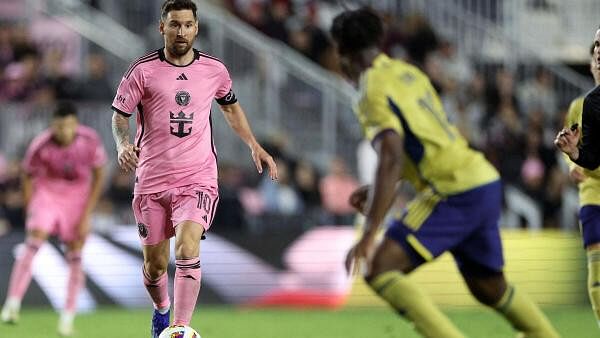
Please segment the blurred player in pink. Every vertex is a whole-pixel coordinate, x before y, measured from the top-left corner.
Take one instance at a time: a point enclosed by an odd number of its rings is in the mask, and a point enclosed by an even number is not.
[[[95,206],[101,191],[103,176],[103,166],[106,160],[106,154],[100,139],[93,129],[79,124],[75,106],[69,103],[59,103],[55,110],[50,128],[44,131],[31,142],[23,162],[23,176],[22,181],[27,210],[26,228],[27,232],[24,248],[14,264],[9,283],[8,296],[1,313],[2,322],[17,323],[21,301],[30,283],[32,262],[38,250],[50,235],[57,235],[67,248],[66,257],[69,269],[66,301],[59,321],[58,330],[62,336],[72,335],[77,296],[84,284],[84,274],[82,269],[81,252],[90,228],[90,215]]]
[[[200,240],[211,225],[218,201],[217,174],[217,156],[213,141],[211,115],[211,102],[216,99],[229,125],[248,146],[257,169],[261,174],[263,162],[267,164],[271,179],[277,179],[277,170],[273,159],[256,141],[245,115],[232,90],[232,81],[224,64],[217,59],[192,48],[198,29],[196,6],[192,0],[167,0],[162,4],[159,30],[164,39],[164,46],[136,60],[124,74],[113,102],[113,130],[120,166],[126,171],[135,170],[136,178],[132,205],[143,249],[143,280],[154,305],[151,333],[154,338],[169,325],[170,305],[167,270],[170,248],[169,238],[175,236],[176,269],[174,283],[174,325],[189,325],[199,293],[201,276],[200,261]],[[137,108],[137,139],[132,145],[129,140],[129,118]]]

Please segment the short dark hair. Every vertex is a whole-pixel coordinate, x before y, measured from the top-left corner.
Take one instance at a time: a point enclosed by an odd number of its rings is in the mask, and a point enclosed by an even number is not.
[[[338,48],[340,54],[352,54],[371,47],[379,47],[382,42],[384,34],[383,22],[373,9],[365,7],[355,10],[346,11],[336,16],[331,27],[330,32],[332,37],[337,44]]]
[[[197,19],[197,7],[195,3],[191,0],[166,0],[161,7],[161,20],[165,21],[167,16],[170,11],[179,10],[191,10],[195,19]]]
[[[53,117],[56,118],[60,118],[70,116],[77,116],[77,109],[75,105],[71,102],[66,101],[62,101],[58,103],[57,104],[53,113]]]

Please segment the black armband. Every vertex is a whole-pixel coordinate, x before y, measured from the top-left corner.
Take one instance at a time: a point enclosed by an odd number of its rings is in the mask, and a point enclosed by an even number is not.
[[[216,99],[217,103],[220,105],[228,105],[233,104],[237,102],[237,99],[234,92],[231,89],[228,94],[221,98]]]

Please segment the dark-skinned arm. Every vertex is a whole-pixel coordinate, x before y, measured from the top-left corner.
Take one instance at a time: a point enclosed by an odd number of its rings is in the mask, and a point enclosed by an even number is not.
[[[364,231],[360,239],[348,253],[345,264],[347,271],[353,275],[357,274],[361,269],[361,263],[371,255],[377,231],[380,225],[384,219],[388,210],[395,199],[397,182],[399,181],[402,165],[403,152],[402,145],[402,138],[396,132],[389,130],[381,133],[375,138],[374,147],[378,154],[378,161],[374,183],[370,191],[366,209],[366,217]]]
[[[374,183],[370,193],[366,209],[366,218],[364,232],[364,236],[374,237],[388,210],[394,201],[396,194],[396,185],[400,177],[402,167],[403,149],[402,145],[403,141],[401,136],[392,130],[388,130],[379,135],[374,142],[374,147],[378,155],[378,161]]]

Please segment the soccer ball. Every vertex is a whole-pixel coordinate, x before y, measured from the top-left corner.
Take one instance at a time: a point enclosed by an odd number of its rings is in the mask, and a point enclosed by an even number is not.
[[[192,328],[188,326],[182,326],[176,325],[178,326],[172,325],[174,326],[170,326],[164,330],[162,332],[159,336],[159,338],[201,338],[199,334]]]

